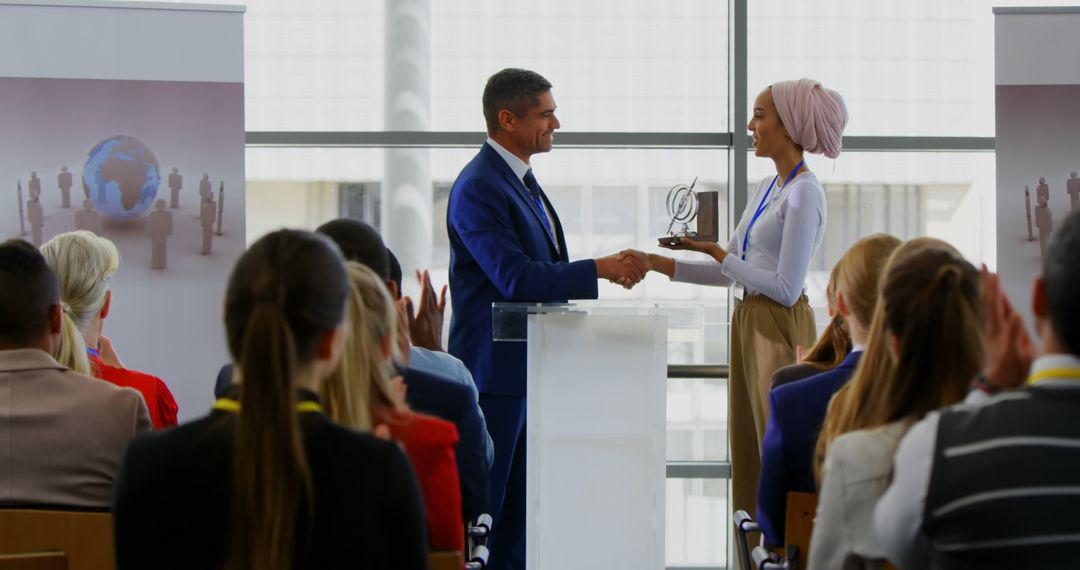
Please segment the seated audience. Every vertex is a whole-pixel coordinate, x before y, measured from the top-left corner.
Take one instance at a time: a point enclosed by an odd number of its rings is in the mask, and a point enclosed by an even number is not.
[[[474,521],[485,512],[489,487],[492,452],[490,436],[474,390],[443,376],[433,374],[399,363],[399,371],[408,386],[406,401],[413,410],[451,421],[455,424],[460,439],[456,450],[464,520]],[[342,218],[325,223],[316,231],[329,237],[336,242],[347,260],[357,262],[373,270],[391,291],[388,251],[378,233],[369,225],[356,220]],[[399,327],[399,344],[402,357],[406,358],[410,351],[406,327]],[[399,317],[399,322],[406,319]]]
[[[1055,231],[1046,252],[1042,276],[1035,280],[1032,306],[1041,345],[1027,377],[1032,348],[1022,321],[997,287],[988,294],[988,359],[986,375],[974,385],[987,393],[1016,388],[993,397],[974,390],[966,403],[929,415],[910,430],[897,450],[893,482],[875,509],[874,522],[885,554],[901,568],[1067,568],[1077,566],[1076,542],[1080,532],[1080,496],[1076,491],[1080,473],[1080,321],[1080,263],[1080,214],[1073,213]]]
[[[421,283],[421,305],[414,316],[411,299],[401,295],[403,273],[399,262],[391,250],[387,249],[390,267],[388,286],[399,307],[404,304],[408,325],[408,366],[414,369],[455,380],[468,388],[479,406],[479,394],[471,373],[461,360],[441,349],[441,330],[445,305],[445,285],[441,301],[436,298],[429,276],[426,271],[417,275]],[[431,349],[419,346],[412,341],[418,336],[435,339],[439,349]],[[489,465],[494,461],[494,452],[492,440],[485,430],[486,439],[485,448],[487,461]],[[483,412],[478,406],[481,419],[484,419]],[[439,331],[437,337],[434,331]]]
[[[57,280],[39,251],[25,241],[13,240],[0,244],[0,395],[0,501],[1,506],[56,506],[107,509],[110,505],[118,464],[129,439],[152,426],[145,405],[137,392],[94,379],[66,368],[54,359],[61,343],[62,310]]]
[[[109,240],[86,231],[75,231],[56,236],[41,247],[41,251],[60,283],[60,296],[64,311],[63,333],[58,361],[79,373],[91,375],[120,386],[133,388],[141,393],[148,407],[153,426],[158,429],[176,425],[178,408],[174,398],[166,384],[158,377],[124,367],[108,339],[102,333],[104,322],[109,313],[113,299],[110,287],[111,276],[119,269],[120,257],[114,244]]]
[[[884,556],[873,532],[872,509],[892,476],[895,447],[908,428],[930,411],[961,401],[970,382],[982,369],[984,357],[982,308],[980,301],[980,273],[948,244],[927,237],[909,241],[896,251],[885,270],[880,298],[876,306],[865,353],[852,379],[832,399],[818,445],[826,451],[816,517],[809,551],[810,570],[856,567],[880,567]]]
[[[387,249],[389,268],[389,280],[387,284],[396,303],[405,305],[405,315],[408,321],[408,331],[409,347],[408,366],[450,378],[468,387],[478,395],[472,375],[462,361],[442,350],[440,343],[433,349],[417,343],[418,337],[432,339],[437,329],[440,340],[445,304],[445,285],[441,302],[436,298],[428,272],[418,273],[417,277],[421,284],[421,303],[414,315],[411,298],[403,296],[402,290],[403,271],[397,258],[391,250]]]
[[[771,382],[772,388],[819,374],[839,366],[851,350],[852,345],[850,336],[843,324],[843,317],[837,310],[835,303],[837,271],[838,266],[834,265],[826,288],[827,308],[830,320],[817,341],[806,354],[800,355],[797,362],[777,369],[773,374]],[[802,347],[797,347],[798,353]]]
[[[851,352],[836,366],[825,372],[773,388],[769,393],[770,411],[763,441],[761,474],[759,479],[757,516],[767,545],[782,545],[784,541],[784,522],[787,492],[816,492],[812,464],[815,445],[831,398],[852,376],[863,351],[870,322],[878,296],[880,275],[889,257],[900,245],[900,240],[890,235],[876,234],[857,241],[834,266],[833,303],[837,310],[830,327],[835,327],[839,332],[826,333],[811,354],[825,346],[840,348],[829,336],[850,338],[853,345]]]
[[[392,378],[392,359],[398,314],[384,284],[372,270],[355,262],[347,262],[346,267],[352,286],[348,312],[350,325],[342,358],[338,368],[323,387],[329,417],[340,424],[370,433],[375,425],[385,426],[393,439],[402,443],[412,463],[419,481],[427,516],[429,543],[433,550],[464,551],[464,525],[457,465],[454,449],[458,441],[457,429],[451,422],[409,410],[404,398],[408,387],[400,377]]]
[[[427,569],[427,538],[417,484],[407,458],[397,444],[335,424],[324,415],[317,394],[338,363],[346,335],[345,309],[350,286],[339,251],[326,239],[308,232],[281,229],[257,240],[238,260],[229,279],[224,311],[228,347],[236,365],[238,398],[219,400],[208,416],[181,426],[136,438],[128,448],[118,479],[113,512],[117,568],[229,568],[271,570],[354,567],[396,569]]]

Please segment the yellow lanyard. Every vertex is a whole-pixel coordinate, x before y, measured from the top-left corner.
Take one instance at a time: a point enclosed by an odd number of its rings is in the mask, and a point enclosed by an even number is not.
[[[241,408],[240,403],[235,400],[227,398],[220,398],[214,402],[213,409],[235,413],[239,412]],[[301,401],[297,403],[297,410],[302,413],[305,412],[324,413],[324,409],[318,402],[312,401]]]
[[[1027,380],[1027,385],[1032,385],[1043,380],[1050,379],[1057,379],[1080,380],[1080,369],[1076,368],[1050,368],[1031,375]]]

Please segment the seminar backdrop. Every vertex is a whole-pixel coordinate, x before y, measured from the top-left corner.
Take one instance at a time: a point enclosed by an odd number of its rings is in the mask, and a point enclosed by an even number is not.
[[[997,263],[1003,286],[1033,332],[1031,297],[1033,280],[1042,272],[1042,244],[1071,211],[1073,201],[1067,192],[1070,186],[1080,192],[1080,179],[1070,183],[1073,173],[1080,170],[1080,60],[1077,56],[1076,30],[1080,28],[1080,8],[995,8],[996,159],[997,165]],[[1040,193],[1046,198],[1046,207],[1039,208]]]
[[[203,415],[211,406],[213,381],[220,365],[228,360],[221,321],[223,292],[228,272],[245,245],[243,38],[242,7],[87,1],[69,2],[0,3],[0,51],[9,55],[0,61],[0,237],[35,240],[35,228],[43,243],[57,234],[89,226],[114,242],[121,253],[121,267],[112,280],[113,302],[103,333],[110,338],[126,366],[162,377],[178,401],[181,421]],[[165,252],[164,268],[152,267],[154,225],[148,222],[158,199],[164,200],[173,231],[158,244]],[[174,168],[183,179],[174,204],[169,180]],[[66,208],[62,186],[64,167],[73,179]],[[32,204],[31,187],[41,187],[37,204]]]

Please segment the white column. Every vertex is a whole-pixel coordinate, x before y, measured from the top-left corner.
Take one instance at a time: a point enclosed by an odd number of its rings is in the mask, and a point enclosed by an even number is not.
[[[424,131],[430,129],[430,0],[386,0],[385,81],[385,129],[391,131]],[[392,148],[384,151],[385,168],[381,194],[380,223],[382,237],[401,262],[406,278],[415,269],[427,269],[432,263],[433,191],[430,173],[430,149]]]

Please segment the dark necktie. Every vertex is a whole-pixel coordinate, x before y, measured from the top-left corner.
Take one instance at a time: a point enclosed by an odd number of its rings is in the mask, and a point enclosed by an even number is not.
[[[540,213],[544,227],[550,236],[552,233],[551,226],[540,193],[540,188],[534,175],[530,168],[523,178],[524,183],[529,190],[530,194]]]

